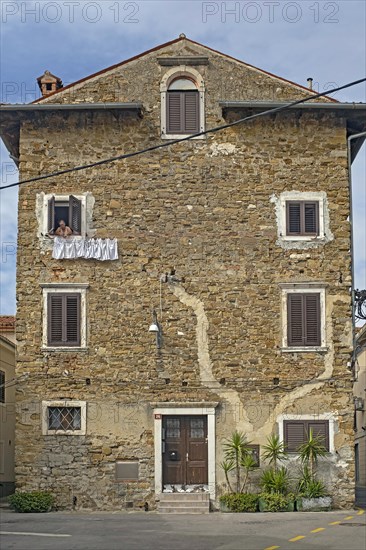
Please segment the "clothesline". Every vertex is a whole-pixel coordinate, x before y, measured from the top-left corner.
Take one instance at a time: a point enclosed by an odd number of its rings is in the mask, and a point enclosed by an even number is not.
[[[102,261],[118,259],[118,250],[117,239],[88,238],[72,237],[60,237],[56,236],[54,239],[52,257],[56,259],[74,259],[79,258],[94,259]]]

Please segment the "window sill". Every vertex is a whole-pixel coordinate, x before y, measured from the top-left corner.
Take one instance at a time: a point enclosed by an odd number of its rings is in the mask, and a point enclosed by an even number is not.
[[[283,241],[292,242],[300,241],[311,242],[317,242],[322,243],[326,240],[324,235],[320,236],[313,236],[287,235],[281,235],[280,237]]]
[[[328,352],[328,347],[320,346],[315,347],[309,346],[304,346],[302,347],[282,347],[281,346],[280,351],[284,353],[301,353],[305,352],[314,353],[314,352],[319,353],[324,353]]]
[[[68,430],[46,430],[48,431],[42,435],[49,436],[53,436],[57,435],[57,436],[61,435],[70,436],[82,436],[86,435],[86,430],[81,429],[83,430],[74,430],[76,431]]]
[[[47,347],[45,346],[41,348],[42,353],[43,352],[85,352],[89,351],[89,348],[87,347],[69,346],[71,347],[55,346],[51,347],[53,346]]]
[[[161,139],[168,140],[175,140],[180,139],[187,138],[195,134],[163,134],[162,132],[161,137]],[[192,137],[192,140],[201,140],[205,138],[207,136],[205,135],[199,135],[201,136]]]

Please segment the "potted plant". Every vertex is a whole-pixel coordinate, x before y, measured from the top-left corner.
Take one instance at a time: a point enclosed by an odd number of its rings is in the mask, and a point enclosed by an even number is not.
[[[259,511],[294,511],[294,495],[289,492],[290,477],[287,469],[283,466],[276,470],[272,467],[263,471],[260,481],[262,492],[259,496]]]
[[[293,494],[289,493],[290,477],[287,468],[284,466],[279,467],[279,462],[287,460],[288,456],[283,443],[275,433],[267,438],[267,444],[262,448],[264,449],[263,458],[269,462],[270,467],[263,471],[261,476],[260,483],[263,492],[259,496],[259,510],[271,512],[274,511],[293,511],[295,498]]]
[[[220,465],[224,472],[227,486],[230,493],[220,496],[220,510],[224,512],[252,512],[257,510],[258,495],[246,493],[250,473],[256,466],[256,462],[250,452],[249,445],[245,434],[235,430],[230,438],[225,440],[224,445],[224,460]],[[234,482],[232,483],[230,478],[234,473]]]
[[[300,511],[312,511],[331,510],[332,500],[327,493],[325,485],[322,481],[317,479],[317,471],[318,459],[322,457],[326,457],[327,451],[323,444],[321,436],[314,436],[310,428],[307,441],[299,446],[299,456],[302,463],[302,470],[300,479],[298,485],[298,496],[296,500],[296,508]]]

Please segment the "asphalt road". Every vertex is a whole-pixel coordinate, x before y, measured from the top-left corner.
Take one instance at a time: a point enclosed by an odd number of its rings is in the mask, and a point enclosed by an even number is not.
[[[43,514],[18,514],[5,509],[1,511],[1,550],[181,550],[319,550],[323,549],[340,550],[366,550],[366,515],[363,511],[306,513],[284,513],[228,514],[212,513],[208,515],[162,515],[152,512],[118,512],[112,513],[90,512],[59,512]]]

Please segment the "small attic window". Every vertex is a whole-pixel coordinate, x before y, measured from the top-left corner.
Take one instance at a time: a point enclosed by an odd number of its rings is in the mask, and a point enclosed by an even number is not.
[[[52,83],[46,83],[46,90],[48,91],[52,91]]]
[[[192,67],[188,67],[182,65],[172,67],[163,75],[160,86],[161,96],[161,137],[164,139],[172,139],[190,136],[205,131],[205,110],[204,106],[205,88],[203,79],[199,72]],[[203,135],[193,137],[193,139],[204,139]]]
[[[168,89],[167,96],[167,134],[183,134],[185,135],[199,132],[199,123],[200,119],[199,108],[199,94],[196,86],[192,80],[185,78],[178,78],[172,82]]]

